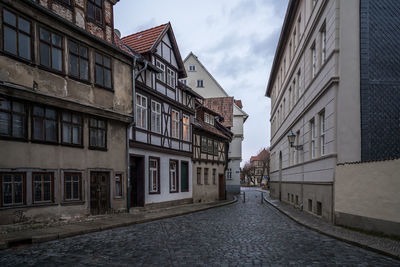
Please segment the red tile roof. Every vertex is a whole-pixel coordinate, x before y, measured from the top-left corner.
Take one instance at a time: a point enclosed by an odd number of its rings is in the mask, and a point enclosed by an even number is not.
[[[233,97],[220,97],[218,98],[210,98],[204,99],[204,105],[208,108],[214,111],[219,114],[221,114],[224,119],[222,123],[224,127],[228,127],[228,128],[233,126],[233,101],[234,101]]]
[[[129,50],[123,42],[118,36],[118,35],[114,33],[114,42],[117,47],[127,53],[133,56],[134,55],[131,50]]]
[[[234,100],[236,105],[240,108],[242,109],[243,108],[242,101],[240,100]]]
[[[122,38],[122,41],[139,53],[145,53],[150,51],[156,41],[157,41],[159,37],[168,25],[168,23],[159,26],[142,31]]]
[[[269,152],[264,148],[261,152],[259,152],[257,156],[253,156],[250,158],[250,162],[256,161],[258,160],[262,160],[263,156]]]
[[[195,126],[201,129],[202,130],[209,132],[213,134],[221,137],[225,139],[228,139],[231,138],[224,134],[224,133],[213,126],[204,122],[205,121],[199,120],[196,117],[194,121],[194,126]]]

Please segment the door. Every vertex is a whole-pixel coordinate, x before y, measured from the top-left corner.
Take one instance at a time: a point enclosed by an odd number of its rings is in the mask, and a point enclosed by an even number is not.
[[[224,200],[226,198],[225,195],[225,181],[224,176],[223,174],[219,174],[218,184],[219,192],[219,200]]]
[[[145,203],[145,160],[144,156],[135,156],[131,158],[131,193],[131,207],[143,207]]]
[[[181,161],[181,192],[188,192],[189,190],[189,184],[188,167],[188,162]]]
[[[108,211],[110,204],[110,172],[91,172],[90,185],[90,210],[92,215],[104,214]]]

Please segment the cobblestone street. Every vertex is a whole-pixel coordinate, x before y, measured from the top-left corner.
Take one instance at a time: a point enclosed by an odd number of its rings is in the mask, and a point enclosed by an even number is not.
[[[168,219],[95,233],[19,248],[0,251],[0,266],[24,266],[28,265],[49,266],[104,265],[154,265],[180,266],[185,265],[192,266],[196,265],[215,266],[248,265],[350,265],[399,266],[400,262],[392,259],[330,238],[300,226],[268,205],[260,203],[260,192],[246,191],[246,203],[239,202],[228,206]]]

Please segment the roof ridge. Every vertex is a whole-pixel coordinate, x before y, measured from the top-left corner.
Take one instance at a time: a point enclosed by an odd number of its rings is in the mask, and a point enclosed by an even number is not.
[[[146,29],[135,33],[133,33],[129,35],[122,37],[121,39],[127,38],[131,36],[145,32],[162,26],[166,26],[170,23],[166,23],[164,24],[160,24],[162,25],[155,26],[151,28]]]

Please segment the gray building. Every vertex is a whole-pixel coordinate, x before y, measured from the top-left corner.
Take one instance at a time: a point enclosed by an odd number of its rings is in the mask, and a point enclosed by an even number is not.
[[[400,129],[399,82],[398,68],[400,56],[397,50],[400,35],[399,19],[395,11],[400,9],[399,1],[345,0],[302,0],[289,2],[287,11],[267,88],[266,95],[271,98],[271,195],[295,206],[302,207],[303,211],[338,224],[380,232],[399,234],[400,220],[400,197],[394,188],[400,188],[399,173],[400,142],[398,133]]]

